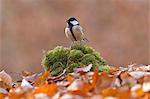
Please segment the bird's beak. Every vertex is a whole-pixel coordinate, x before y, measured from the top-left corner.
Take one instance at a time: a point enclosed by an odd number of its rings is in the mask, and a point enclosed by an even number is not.
[[[68,23],[68,20],[64,21],[67,23]]]

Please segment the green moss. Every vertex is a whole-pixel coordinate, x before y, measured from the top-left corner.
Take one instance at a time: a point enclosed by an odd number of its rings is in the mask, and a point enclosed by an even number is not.
[[[69,60],[73,61],[74,62],[79,62],[80,58],[84,56],[84,55],[81,50],[77,50],[73,49],[71,50],[70,51],[70,52],[68,56]]]
[[[66,74],[73,72],[74,68],[79,68],[80,67],[78,63],[73,63],[69,65],[68,65]]]
[[[103,66],[99,66],[99,72],[108,71],[113,67],[107,66],[109,65],[105,65]]]
[[[99,71],[107,71],[111,68],[110,67],[106,65],[106,61],[101,57],[100,53],[99,53],[93,49],[93,48],[86,45],[81,45],[77,44],[75,45],[70,48],[68,48],[60,46],[57,47],[52,50],[47,51],[47,52],[44,56],[42,62],[42,64],[44,68],[46,71],[50,71],[51,75],[58,75],[66,68],[67,68],[67,72],[66,73],[74,72],[73,71],[73,69],[76,68],[80,67],[81,64],[86,66],[90,64],[94,64],[93,65],[92,71],[97,65],[99,69]]]
[[[97,61],[94,55],[90,54],[86,54],[82,57],[81,62],[82,64],[89,65],[87,64],[99,65],[95,63],[97,63]]]

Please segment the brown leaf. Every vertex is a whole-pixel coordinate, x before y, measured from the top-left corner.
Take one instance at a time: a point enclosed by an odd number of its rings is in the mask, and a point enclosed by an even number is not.
[[[45,82],[47,79],[49,75],[49,72],[47,71],[43,73],[40,77],[35,80],[35,84],[37,85],[41,85],[46,83]]]
[[[114,76],[108,76],[110,75],[106,72],[104,72],[98,77],[97,81],[94,91],[95,93],[99,93],[104,89],[112,86],[114,81],[116,77]]]
[[[92,64],[89,64],[89,65],[85,67],[79,68],[74,69],[75,72],[86,72],[90,71],[91,67],[92,69]]]
[[[130,95],[130,91],[129,86],[123,86],[117,89],[117,93],[116,93],[118,98],[123,99],[129,99]]]
[[[23,79],[27,80],[28,82],[32,83],[43,74],[41,73],[37,74],[33,74],[28,76],[23,76]]]
[[[87,92],[86,92],[82,90],[75,90],[73,91],[69,91],[70,94],[78,95],[83,96],[87,96]]]
[[[65,80],[66,80],[71,83],[73,82],[75,78],[71,75],[67,75],[65,78]]]
[[[6,99],[4,98],[8,95],[6,94],[0,93],[0,99]]]
[[[98,69],[97,67],[94,71],[94,73],[92,77],[92,81],[91,88],[94,88],[96,86],[97,82],[99,79]]]
[[[28,71],[25,71],[25,70],[21,72],[22,76],[26,77],[29,76],[33,75],[33,73]]]
[[[130,75],[127,71],[122,71],[119,76],[121,78],[119,78],[121,81],[121,85],[126,85],[126,84],[130,86],[132,86],[136,84],[137,84],[137,80]]]
[[[13,83],[12,80],[11,76],[8,74],[7,74],[4,70],[0,72],[0,87],[7,89],[8,87],[10,89],[11,88]]]
[[[64,75],[66,73],[66,69],[64,69],[62,73],[60,75],[56,76],[49,76],[47,80],[49,84],[54,83],[58,81],[61,81],[65,78]]]
[[[109,88],[102,90],[102,94],[104,97],[109,96],[115,96],[116,98],[117,89]]]

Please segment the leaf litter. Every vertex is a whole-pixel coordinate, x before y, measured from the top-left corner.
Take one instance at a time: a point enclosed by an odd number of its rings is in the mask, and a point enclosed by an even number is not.
[[[0,71],[0,99],[21,99],[19,98],[28,99],[43,99],[41,98],[48,99],[111,99],[130,99],[128,98],[135,99],[150,99],[150,66],[133,64],[126,67],[117,68],[113,68],[108,72],[103,72],[99,73],[97,68],[95,68],[94,72],[89,71],[92,67],[91,63],[90,65],[76,69],[74,69],[74,72],[67,75],[65,75],[66,69],[63,72],[63,73],[57,76],[52,76],[47,72],[36,74],[35,74],[28,72],[23,72],[22,76],[22,80],[19,82],[15,83],[17,85],[13,86],[14,83],[11,77],[11,76],[4,71]]]

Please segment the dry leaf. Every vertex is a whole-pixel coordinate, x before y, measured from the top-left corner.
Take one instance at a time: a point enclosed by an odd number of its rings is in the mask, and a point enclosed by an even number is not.
[[[8,74],[4,71],[4,70],[0,72],[0,87],[7,89],[7,88],[11,88],[13,83],[12,80],[11,76]]]
[[[29,82],[24,79],[23,78],[21,85],[23,87],[29,88],[33,88],[33,87]]]
[[[30,75],[30,73],[24,73],[28,75],[29,76],[24,77],[21,84],[19,82],[17,87],[13,88],[11,88],[8,93],[5,88],[0,89],[0,99],[6,98],[17,99],[23,98],[32,99],[39,98],[50,99],[48,98],[57,99],[67,99],[65,98],[71,99],[69,98],[78,99],[150,99],[150,82],[149,67],[150,65],[146,66],[142,65],[132,64],[125,68],[115,69],[110,70],[110,72],[106,72],[98,73],[98,69],[97,68],[93,71],[89,72],[91,65],[77,69],[76,72],[68,74],[66,77],[64,75],[66,71],[66,69],[64,69],[63,73],[55,77],[49,76],[49,72],[46,72],[41,75],[41,74]],[[2,79],[7,82],[7,79],[5,80],[4,76],[8,75],[3,71],[0,77],[2,78],[1,81],[2,83]],[[35,82],[35,84],[31,85]]]
[[[41,85],[34,90],[35,95],[36,94],[40,93],[44,93],[48,95],[49,96],[51,96],[55,94],[57,90],[58,86],[57,88],[57,85],[53,84],[43,84],[45,85]]]
[[[45,84],[45,82],[47,79],[49,75],[49,72],[47,71],[45,72],[43,73],[45,74],[43,74],[38,78],[35,80],[35,84],[40,85]]]
[[[89,64],[89,65],[85,67],[79,68],[74,69],[75,72],[86,72],[90,71],[91,67],[92,69],[92,64]]]

